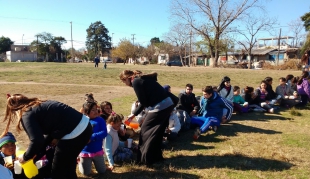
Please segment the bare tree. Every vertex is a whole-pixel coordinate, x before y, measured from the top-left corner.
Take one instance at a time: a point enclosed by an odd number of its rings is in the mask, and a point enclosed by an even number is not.
[[[171,27],[169,32],[163,35],[165,40],[170,43],[176,46],[177,48],[178,54],[180,58],[182,64],[184,67],[183,56],[185,55],[186,45],[187,44],[189,43],[190,37],[188,26],[187,26],[183,24],[180,23],[176,24]]]
[[[213,66],[216,66],[217,64],[219,53],[219,41],[221,38],[221,36],[229,31],[229,26],[242,15],[247,13],[251,9],[259,7],[261,8],[258,3],[261,0],[236,0],[232,1],[226,0],[176,0],[172,2],[171,8],[172,16],[180,19],[191,26],[195,31],[208,41],[209,49],[211,57],[213,62]]]
[[[301,32],[304,30],[303,21],[302,22],[300,18],[295,19],[297,20],[293,20],[290,22],[288,24],[290,31],[293,34],[294,38],[292,44],[293,47],[297,47],[301,45],[300,44],[301,41],[306,35]]]
[[[238,41],[238,44],[242,46],[244,46],[243,47],[249,58],[248,65],[249,70],[251,67],[252,57],[251,53],[253,48],[257,41],[255,37],[260,31],[269,31],[272,27],[276,21],[276,19],[272,19],[264,17],[256,17],[249,15],[248,18],[244,19],[245,29],[243,30],[240,29],[236,29],[238,33],[242,35],[245,39],[244,41]]]

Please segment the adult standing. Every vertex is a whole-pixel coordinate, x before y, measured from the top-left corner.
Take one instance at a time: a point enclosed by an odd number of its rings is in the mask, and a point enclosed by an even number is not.
[[[302,56],[301,61],[302,65],[306,66],[305,67],[309,65],[309,60],[310,50],[308,51]]]
[[[88,143],[92,134],[92,128],[87,117],[69,106],[60,102],[47,100],[41,100],[38,98],[29,98],[21,94],[15,94],[8,97],[7,102],[4,119],[7,123],[5,130],[1,137],[7,134],[11,122],[17,120],[17,130],[21,132],[21,124],[29,138],[30,142],[27,150],[22,157],[19,158],[20,163],[24,163],[32,158],[48,145],[51,144],[55,145],[55,154],[52,163],[52,178],[62,179],[66,178],[77,179],[76,170],[76,161],[77,157],[86,144]]]
[[[157,73],[145,74],[144,76],[141,71],[124,70],[119,76],[123,83],[124,83],[128,86],[132,86],[134,90],[140,103],[136,110],[127,118],[132,119],[136,116],[146,107],[149,109],[144,121],[141,126],[137,158],[137,162],[150,166],[154,163],[163,160],[161,145],[165,129],[168,125],[170,115],[174,107],[174,103],[165,90],[157,81]]]
[[[95,68],[96,66],[97,68],[100,61],[99,57],[97,56],[99,55],[97,55],[94,60],[95,64]]]

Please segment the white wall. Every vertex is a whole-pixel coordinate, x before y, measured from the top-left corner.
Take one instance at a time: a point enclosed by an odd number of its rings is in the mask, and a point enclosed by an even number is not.
[[[23,62],[26,61],[32,62],[37,60],[37,54],[33,52],[18,52],[12,51],[8,51],[6,52],[7,58],[10,62],[15,62],[19,60]]]

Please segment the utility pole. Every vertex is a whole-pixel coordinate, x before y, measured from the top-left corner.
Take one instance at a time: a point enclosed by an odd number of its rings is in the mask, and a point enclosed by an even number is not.
[[[132,39],[133,43],[134,53],[133,58],[134,64],[134,66],[136,61],[135,60],[135,50],[134,41],[135,37],[134,39],[135,34],[130,34],[132,35]]]
[[[134,46],[134,38],[135,40],[134,36],[137,34],[130,34],[134,37],[132,37],[133,44]]]
[[[112,33],[111,46],[112,49],[113,47],[113,37],[114,33]]]
[[[36,48],[36,52],[37,56],[36,54],[38,60],[38,34],[37,36],[37,42],[36,46],[37,50]]]
[[[281,27],[280,30],[278,41],[278,48],[277,61],[277,67],[279,64],[279,59],[280,47],[281,43],[280,45],[281,33]]]
[[[71,54],[72,62],[74,62],[73,55],[73,46],[72,33],[72,21],[70,22],[71,26],[71,47],[72,45],[71,50]]]
[[[192,47],[192,29],[191,27],[190,34],[190,41],[189,54],[189,61],[188,66],[190,66],[191,61]]]

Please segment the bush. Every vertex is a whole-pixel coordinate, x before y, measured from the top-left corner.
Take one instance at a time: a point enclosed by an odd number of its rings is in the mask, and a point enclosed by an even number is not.
[[[301,70],[302,66],[299,62],[299,60],[297,59],[291,59],[278,66],[272,65],[271,62],[264,62],[263,65],[263,69],[276,70]]]

